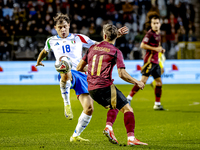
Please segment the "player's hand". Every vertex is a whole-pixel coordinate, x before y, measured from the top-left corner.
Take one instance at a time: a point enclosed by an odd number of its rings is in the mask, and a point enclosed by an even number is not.
[[[36,67],[39,66],[43,66],[45,65],[41,62],[37,62]]]
[[[142,91],[145,85],[142,81],[138,81],[136,84]]]
[[[164,49],[160,46],[159,45],[156,49],[157,52],[162,52],[162,49]]]
[[[118,30],[118,38],[121,37],[121,36],[129,33],[129,31],[128,27],[125,26],[119,29]]]
[[[165,53],[165,49],[162,48],[162,49],[161,53]]]

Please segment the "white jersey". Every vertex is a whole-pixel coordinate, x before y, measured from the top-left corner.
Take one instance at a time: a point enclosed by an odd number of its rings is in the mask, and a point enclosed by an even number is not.
[[[57,36],[53,36],[47,39],[46,42],[44,49],[48,52],[49,52],[52,50],[57,61],[62,56],[66,56],[70,58],[72,62],[72,69],[76,70],[76,68],[78,64],[82,58],[82,49],[83,47],[88,48],[90,48],[96,41],[91,40],[90,38],[84,35],[80,34],[73,34],[69,33],[68,37],[63,39],[64,38],[60,38],[57,34]]]

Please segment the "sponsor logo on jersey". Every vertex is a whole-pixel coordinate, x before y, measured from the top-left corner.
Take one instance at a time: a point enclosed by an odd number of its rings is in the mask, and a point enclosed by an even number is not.
[[[58,41],[54,46],[59,45]]]

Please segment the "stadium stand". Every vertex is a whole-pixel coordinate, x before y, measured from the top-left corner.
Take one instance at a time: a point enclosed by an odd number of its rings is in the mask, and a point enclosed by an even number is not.
[[[68,13],[71,19],[71,27],[70,32],[75,33],[81,33],[87,35],[92,39],[99,41],[102,41],[101,33],[103,24],[108,23],[114,24],[119,28],[125,25],[129,27],[131,33],[117,40],[116,45],[123,53],[125,59],[141,59],[142,55],[139,46],[142,39],[145,34],[144,25],[147,12],[152,11],[157,11],[160,15],[162,24],[161,29],[162,45],[166,50],[166,59],[195,58],[200,58],[198,50],[194,49],[194,56],[187,57],[183,57],[182,52],[176,53],[180,50],[180,46],[179,42],[189,42],[200,41],[200,16],[200,5],[198,0],[88,0],[87,2],[82,0],[34,0],[30,1],[22,0],[0,0],[0,60],[35,60],[38,54],[43,47],[48,36],[51,36],[56,34],[53,24],[53,17],[57,12]],[[54,60],[54,56],[50,53],[47,59],[50,60]],[[184,48],[187,49],[187,43],[186,43]]]

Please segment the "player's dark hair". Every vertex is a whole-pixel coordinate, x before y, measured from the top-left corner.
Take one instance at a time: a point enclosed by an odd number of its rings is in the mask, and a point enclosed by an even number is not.
[[[152,19],[160,19],[159,15],[154,15],[150,17],[150,21]]]
[[[118,30],[116,26],[109,24],[105,24],[103,27],[103,31],[106,35],[109,41],[111,41],[115,39],[116,37],[117,39],[118,31]]]
[[[159,14],[155,11],[151,11],[147,13],[146,19],[145,23],[144,28],[147,30],[151,29],[151,20],[154,19],[160,19],[160,18]]]
[[[62,23],[63,21],[67,21],[65,22],[70,23],[70,20],[68,15],[67,14],[57,13],[55,17],[53,17],[54,21],[54,25],[56,25],[58,22],[59,24]]]

